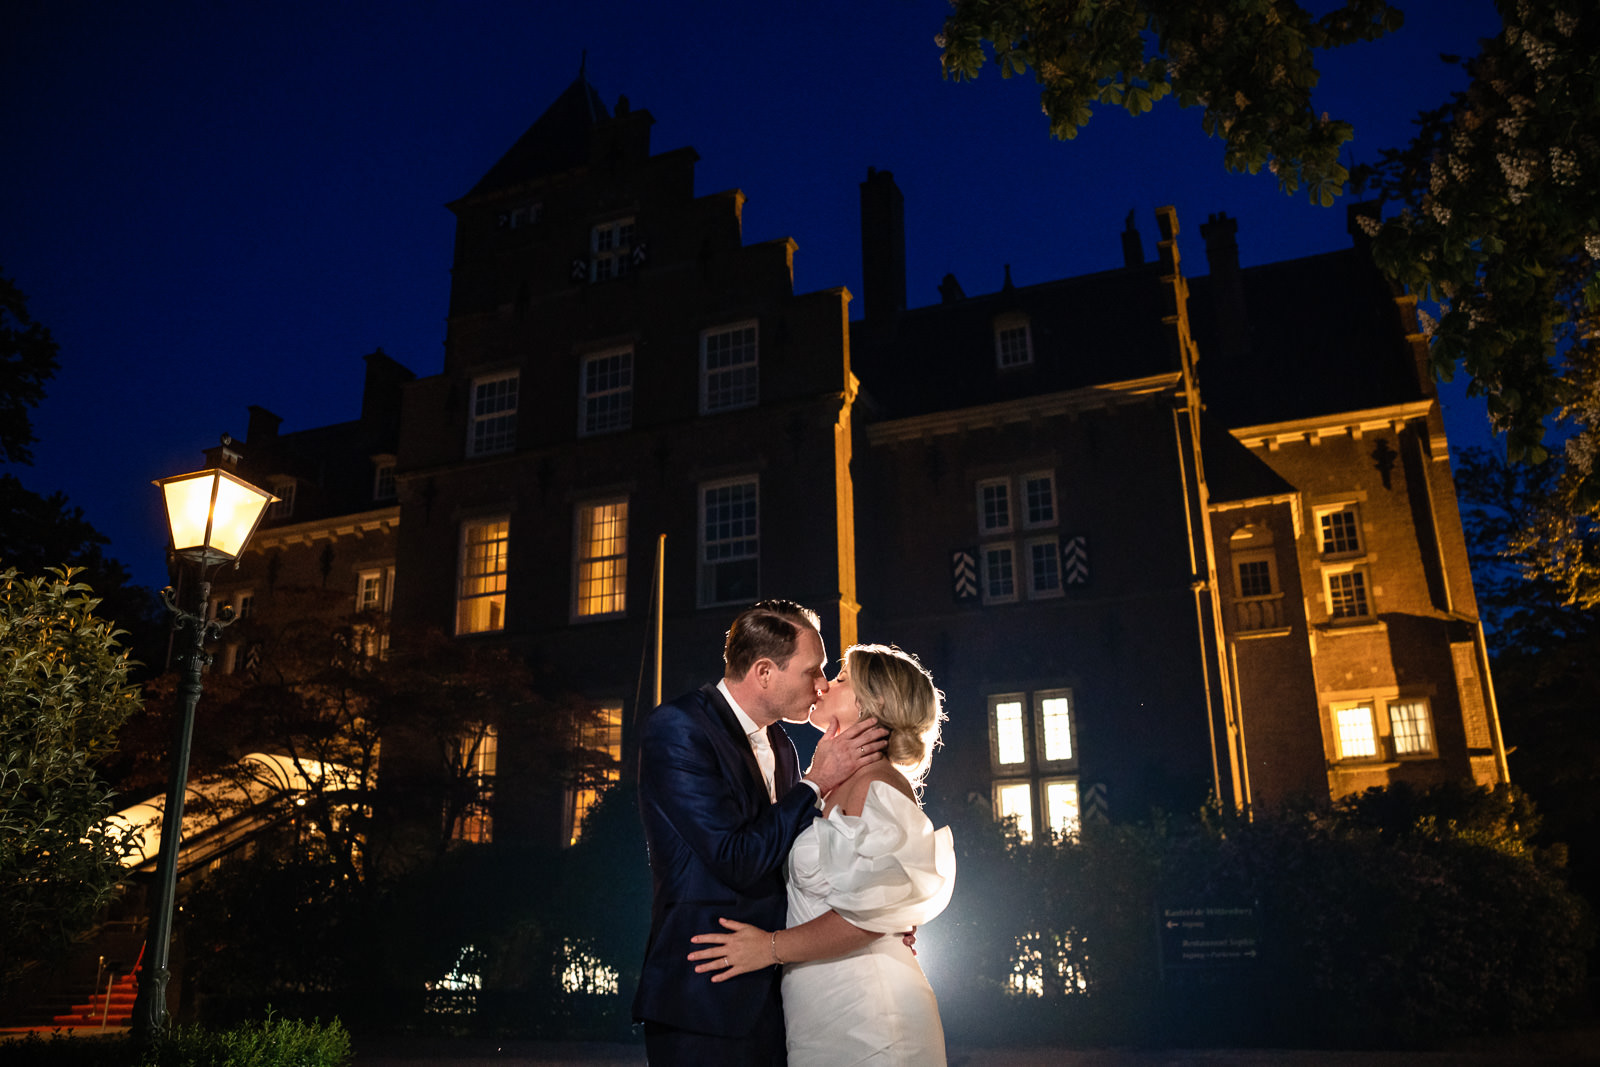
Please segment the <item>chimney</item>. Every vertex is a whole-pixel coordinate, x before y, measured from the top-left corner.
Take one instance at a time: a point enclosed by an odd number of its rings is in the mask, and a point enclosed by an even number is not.
[[[1210,273],[1211,300],[1216,323],[1219,354],[1224,356],[1241,354],[1250,351],[1250,324],[1243,290],[1236,236],[1238,222],[1223,213],[1215,213],[1199,228],[1205,244]]]
[[[1143,253],[1141,236],[1135,225],[1135,210],[1130,210],[1126,219],[1125,229],[1121,235],[1122,249],[1124,257],[1124,266],[1130,268],[1142,266],[1145,262]]]
[[[947,273],[941,282],[939,289],[942,304],[948,304],[956,302],[965,298],[964,291],[953,273]]]
[[[890,172],[869,167],[867,178],[860,186],[864,319],[875,327],[885,325],[906,307],[906,266],[903,197]]]
[[[380,347],[364,357],[366,363],[361,416],[362,421],[370,423],[398,422],[401,390],[404,385],[414,380],[415,374],[388,355]]]
[[[262,444],[277,437],[282,418],[262,407],[251,404],[248,408],[249,416],[246,440],[247,444]]]

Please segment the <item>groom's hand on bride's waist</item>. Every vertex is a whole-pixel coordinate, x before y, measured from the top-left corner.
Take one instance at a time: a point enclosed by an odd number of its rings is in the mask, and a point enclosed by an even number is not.
[[[862,768],[883,758],[889,731],[871,718],[864,718],[837,732],[830,728],[818,742],[811,764],[804,777],[818,788],[821,794],[825,795]]]

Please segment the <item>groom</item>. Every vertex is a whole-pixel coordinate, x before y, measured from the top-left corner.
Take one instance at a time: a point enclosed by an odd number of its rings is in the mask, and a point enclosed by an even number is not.
[[[868,718],[819,743],[805,778],[800,777],[796,752],[778,721],[805,722],[811,706],[829,688],[823,669],[826,659],[815,613],[787,600],[764,600],[740,613],[726,635],[724,679],[655,708],[642,726],[638,775],[639,799],[653,877],[652,924],[633,1013],[644,1024],[649,1064],[783,1065],[786,1058],[778,968],[765,969],[716,984],[697,977],[687,955],[692,935],[720,928],[717,919],[726,917],[772,929],[783,928],[786,912],[785,863],[791,843],[816,813],[817,799],[866,764],[881,759],[887,733]]]

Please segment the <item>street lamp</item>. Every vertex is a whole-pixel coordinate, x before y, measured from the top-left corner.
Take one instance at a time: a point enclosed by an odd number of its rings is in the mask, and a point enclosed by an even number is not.
[[[169,979],[168,958],[192,729],[203,669],[211,662],[204,645],[232,621],[232,608],[223,609],[215,619],[208,618],[210,573],[220,563],[237,561],[268,507],[277,497],[219,468],[154,481],[162,490],[173,550],[178,559],[193,566],[198,576],[189,611],[179,606],[172,587],[162,590],[162,599],[173,614],[173,631],[188,631],[190,640],[178,642],[183,674],[180,690],[182,709],[175,736],[173,762],[162,822],[161,842],[157,860],[156,885],[133,1020],[136,1033],[147,1042],[159,1036],[167,1027],[166,987]]]

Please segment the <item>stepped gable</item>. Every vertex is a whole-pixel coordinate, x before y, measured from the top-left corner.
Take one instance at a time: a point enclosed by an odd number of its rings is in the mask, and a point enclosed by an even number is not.
[[[961,295],[946,302],[900,313],[889,336],[866,341],[857,372],[886,416],[905,417],[1142,378],[1178,370],[1177,360],[1161,321],[1160,294],[1153,266],[1112,270],[972,297]],[[1033,353],[1031,365],[1001,369],[996,363],[995,320],[1017,311],[1027,316]]]
[[[1240,273],[1248,319],[1248,340],[1243,350],[1228,351],[1222,344],[1217,301],[1213,301],[1213,276],[1190,279],[1190,319],[1200,353],[1199,376],[1207,411],[1228,427],[1268,424],[1347,411],[1358,411],[1423,399],[1392,292],[1361,249],[1350,249],[1242,269]]]
[[[468,198],[516,185],[547,175],[571,169],[589,161],[590,132],[595,125],[610,117],[599,95],[580,68],[578,76],[470,191]]]

